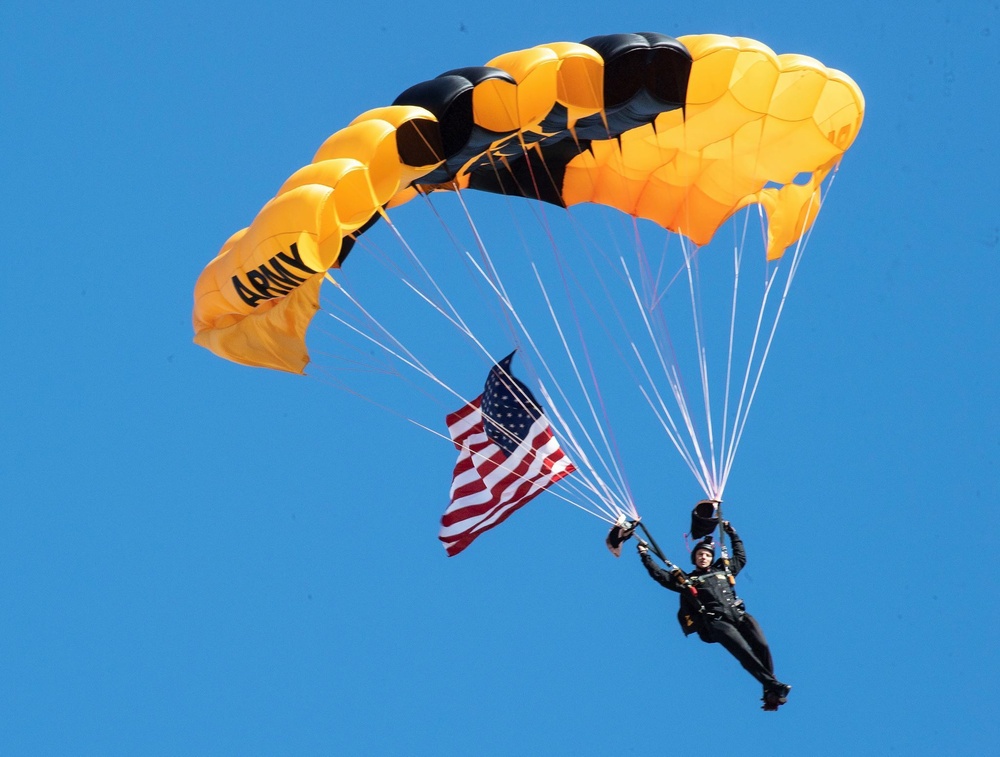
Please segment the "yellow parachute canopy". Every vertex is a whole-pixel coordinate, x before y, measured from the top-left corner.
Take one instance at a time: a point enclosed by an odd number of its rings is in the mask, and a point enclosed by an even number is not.
[[[368,111],[326,140],[311,163],[293,174],[247,228],[232,236],[196,281],[193,319],[195,342],[234,362],[302,373],[309,360],[304,334],[318,306],[318,289],[327,270],[341,266],[356,237],[378,219],[383,210],[403,203],[422,192],[468,188],[533,198],[565,206],[596,202],[654,222],[703,246],[736,210],[760,203],[768,218],[767,257],[776,260],[809,229],[820,208],[820,184],[856,138],[863,119],[864,99],[857,85],[847,76],[803,55],[779,55],[754,40],[713,35],[672,38],[657,33],[600,36],[580,43],[555,43],[501,55],[484,66],[455,70],[406,90],[391,106]]]

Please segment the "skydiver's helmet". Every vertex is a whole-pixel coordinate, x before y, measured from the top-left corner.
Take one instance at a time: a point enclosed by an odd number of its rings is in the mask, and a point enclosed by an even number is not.
[[[706,536],[703,540],[697,543],[691,553],[691,558],[692,564],[696,564],[695,559],[696,553],[700,550],[706,550],[710,552],[714,562],[715,556],[715,545],[711,538]]]

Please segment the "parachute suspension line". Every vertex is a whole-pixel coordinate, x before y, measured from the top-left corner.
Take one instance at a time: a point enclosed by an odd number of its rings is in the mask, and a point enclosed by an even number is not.
[[[493,360],[493,356],[458,313],[457,309],[446,296],[433,277],[419,259],[412,247],[407,241],[397,227],[386,217],[388,225],[411,258],[419,267],[444,302],[451,314],[435,302],[424,292],[410,281],[403,277],[403,283],[421,299],[442,316],[473,343],[488,360]],[[496,286],[503,287],[477,228],[464,202],[459,195],[460,202],[474,233],[481,252],[493,271],[492,279],[472,260],[473,265],[477,271],[496,292]],[[454,395],[464,401],[464,397],[445,385],[428,371],[425,374],[446,388]],[[435,208],[435,214],[446,228],[457,249],[462,249]],[[516,343],[516,334],[508,321],[508,328],[514,335]],[[519,398],[519,402],[525,407],[524,398]]]
[[[605,481],[597,471],[586,453],[584,446],[579,443],[573,433],[571,424],[567,422],[554,399],[543,382],[539,381],[540,390],[558,425],[558,431],[554,430],[562,445],[568,449],[585,470],[580,470],[581,475],[577,481],[585,491],[581,490],[579,494],[603,514],[597,516],[609,522],[617,520],[619,514],[624,512],[638,519],[638,515],[631,501],[624,496],[621,491],[615,492]],[[607,466],[601,458],[601,463],[606,470]],[[568,478],[558,482],[570,481]],[[593,442],[588,439],[593,448]]]
[[[709,492],[710,497],[721,500],[728,475],[730,464],[730,457],[727,447],[727,439],[729,427],[729,408],[730,404],[736,317],[742,260],[749,226],[750,212],[745,210],[742,234],[736,239],[736,230],[734,225],[733,256],[733,289],[731,307],[730,329],[727,353],[727,364],[725,382],[724,404],[721,427],[720,454],[720,466],[723,472],[721,480],[715,491]],[[735,434],[736,419],[734,417],[733,426]]]
[[[640,386],[640,390],[655,416],[689,468],[703,489],[707,488],[707,483],[697,465],[687,449],[673,419],[665,405],[651,378],[649,378],[650,384],[667,420],[665,421],[649,396],[645,387]],[[645,370],[645,365],[640,354],[637,349],[636,356]]]
[[[704,408],[709,450],[709,458],[711,465],[711,474],[708,478],[712,491],[707,492],[709,496],[714,496],[714,490],[717,486],[718,474],[715,457],[715,449],[712,417],[707,353],[704,343],[704,327],[701,297],[700,275],[696,265],[692,266],[693,257],[689,252],[685,239],[681,237],[681,248],[685,259],[695,336],[699,370]]]
[[[395,225],[386,218],[389,226],[413,261],[420,267],[427,279],[438,293],[445,304],[451,315],[442,307],[433,301],[418,287],[404,277],[403,283],[420,298],[440,314],[473,343],[488,359],[493,359],[488,350],[476,336],[472,330],[460,316],[457,309],[445,295],[433,277],[423,265],[412,248]],[[457,241],[452,237],[458,247]]]
[[[600,275],[593,256],[588,253],[587,258],[600,284],[606,300],[605,304],[614,315],[619,329],[630,349],[626,350],[604,319],[601,312],[590,299],[586,297],[586,289],[581,286],[581,291],[586,299],[595,320],[600,324],[605,335],[614,348],[623,365],[638,386],[640,378],[636,373],[630,356],[635,350],[635,342],[612,293],[608,289],[604,276]],[[567,214],[577,234],[582,250],[587,252],[592,248],[598,251],[612,272],[618,272],[620,262],[624,257],[619,249],[614,259],[607,256],[599,243],[587,234],[573,214]],[[626,271],[625,273],[616,275],[624,286],[631,285]],[[608,231],[616,249],[618,236],[609,226]],[[642,264],[641,240],[636,237],[637,253]],[[571,275],[573,268],[567,267]],[[636,227],[632,218],[634,232]]]
[[[375,400],[369,396],[362,393],[332,376],[329,371],[324,369],[323,366],[316,366],[322,375],[322,378],[312,374],[316,380],[345,392],[386,412],[408,422],[425,429],[437,436],[445,438],[441,433],[428,428],[424,425],[391,407]]]
[[[697,273],[692,265],[693,255],[690,251],[685,237],[681,236],[680,241],[688,283],[695,342],[695,346],[705,414],[709,447],[709,454],[712,470],[708,471],[704,461],[704,455],[696,434],[692,429],[692,439],[705,472],[705,477],[711,488],[705,492],[712,497],[712,490],[716,487],[717,473],[715,462],[713,426],[711,414],[710,392],[707,357],[703,332],[704,328],[700,296],[700,284],[696,281]]]
[[[471,216],[465,203],[461,202],[463,209],[476,237],[478,248],[488,271],[469,256],[470,261],[480,275],[492,289],[502,304],[504,313],[514,318],[519,328],[538,357],[560,394],[570,407],[569,402],[554,374],[524,323],[518,314],[504,286],[501,278]],[[551,314],[552,312],[551,304],[538,276],[537,268],[532,262],[532,268],[541,287]],[[516,331],[512,328],[511,330],[516,341],[518,341]],[[558,323],[553,312],[553,317],[558,329]],[[583,426],[577,417],[577,421],[583,429]]]
[[[622,255],[618,255],[622,282],[631,289],[636,306],[643,320],[646,331],[657,352],[674,394],[681,396],[677,401],[688,427],[690,437],[697,439],[692,422],[682,395],[682,386],[679,375],[675,367],[668,369],[656,333],[662,331],[665,346],[673,354],[673,348],[670,342],[669,330],[661,317],[656,324],[658,331],[650,324],[649,316],[658,314],[656,305],[665,293],[658,291],[662,275],[665,257],[661,261],[658,271],[655,276],[644,249],[636,218],[630,217],[635,244],[634,248],[642,276],[643,288],[652,304],[647,306],[640,297],[634,280]],[[659,382],[653,381],[634,339],[629,334],[629,330],[609,294],[609,305],[617,316],[621,328],[632,351],[628,358],[622,353],[614,336],[608,333],[624,365],[632,376],[661,426],[702,487],[707,491],[709,487],[685,445],[676,423],[657,389]],[[633,357],[645,373],[645,379],[656,393],[666,421],[654,404],[633,367]],[[582,233],[575,218],[570,214],[584,250],[588,248],[587,235]],[[684,270],[683,264],[674,275],[667,289],[680,277]],[[675,355],[670,366],[677,366],[677,360]],[[600,313],[594,308],[595,316],[601,321]],[[669,241],[669,234],[664,237]],[[590,243],[599,248],[596,243]],[[619,270],[617,265],[613,270]],[[613,239],[619,238],[614,234]]]
[[[612,472],[604,457],[599,452],[596,444],[587,432],[586,428],[577,415],[541,351],[537,346],[521,320],[517,315],[496,268],[480,236],[466,205],[462,200],[462,206],[469,224],[474,230],[480,251],[493,276],[487,276],[479,266],[480,274],[492,286],[506,308],[516,319],[521,331],[528,340],[552,381],[570,409],[579,427],[601,462],[603,468],[612,479],[616,479],[622,489],[621,494],[625,501],[631,502],[631,497],[627,493],[628,487],[613,444],[605,435],[604,428],[608,425],[607,413],[580,324],[566,277],[566,269],[543,207],[532,204],[531,211],[547,236],[560,270],[565,292],[571,309],[584,355],[590,368],[591,379],[605,418],[605,424],[601,423],[586,385],[583,381],[549,297],[539,276],[537,268],[532,261],[532,267],[539,285],[544,295],[551,315],[562,340],[565,351],[571,363],[608,453],[615,462],[616,473]],[[529,173],[534,191],[539,194],[538,179],[528,159]],[[526,155],[531,147],[522,140],[520,141],[522,152]],[[553,180],[546,166],[546,171],[549,181]],[[525,243],[525,251],[530,254],[530,247]],[[578,453],[583,453],[582,448],[577,447]]]
[[[436,204],[432,201],[430,193],[423,191],[422,196],[425,203],[432,213],[445,233],[451,241],[454,248],[462,257],[467,248],[457,238],[451,227],[440,213]],[[483,242],[479,237],[478,229],[472,220],[471,215],[465,207],[460,188],[456,185],[453,192],[454,196],[458,199],[462,206],[471,228],[477,239],[480,249],[484,248]],[[501,309],[501,317],[506,320],[507,329],[514,336],[516,345],[516,335],[512,326],[509,321],[505,312]]]
[[[426,269],[397,227],[386,217],[387,223],[403,247],[423,272],[427,279],[438,293],[451,313],[446,312],[443,307],[431,300],[425,292],[405,277],[400,277],[403,283],[419,298],[441,315],[476,346],[488,359],[493,359],[489,352],[461,317],[454,306],[443,293],[431,274]],[[431,371],[380,323],[361,306],[359,302],[338,284],[337,287],[354,306],[367,317],[370,323],[387,336],[408,356],[409,360],[405,359],[372,336],[361,331],[334,314],[330,313],[332,317],[434,382],[445,389],[453,396],[464,402],[465,397],[443,382]]]
[[[649,323],[645,324],[655,345],[662,339],[664,348],[668,348],[672,359],[671,364],[676,366],[680,364],[674,348],[668,325],[660,304],[663,299],[684,271],[684,264],[680,266],[668,284],[660,290],[660,280],[666,261],[670,234],[665,234],[665,241],[659,270],[655,278],[636,222],[633,218],[633,231],[637,261],[641,280],[643,285],[643,293],[648,301],[643,305],[638,301],[634,284],[626,267],[626,276],[641,311],[655,317],[655,322],[659,339],[649,329]]]
[[[599,456],[607,474],[617,481],[621,489],[622,496],[628,501],[632,500],[618,450],[612,434],[610,439],[605,429],[611,427],[605,402],[590,354],[585,336],[575,305],[567,277],[567,269],[553,240],[553,252],[559,267],[564,293],[567,299],[577,335],[588,370],[590,379],[590,384],[600,408],[600,414],[605,419],[602,423],[587,383],[584,381],[578,362],[569,345],[565,331],[558,318],[550,296],[539,273],[536,265],[532,262],[532,269],[558,335],[584,397],[605,449],[614,467],[614,473],[610,470],[603,456]],[[585,430],[584,424],[577,419],[580,428]],[[593,303],[587,301],[591,308],[596,313]],[[596,452],[596,445],[591,441],[592,445]]]
[[[608,475],[619,483],[621,496],[627,501],[632,502],[627,493],[627,488],[619,457],[615,452],[604,431],[604,427],[599,418],[590,395],[571,350],[548,293],[535,265],[531,264],[535,274],[536,280],[544,298],[554,325],[581,390],[585,398],[592,417],[596,424],[605,448],[612,461],[615,469],[612,473],[602,455],[598,455]],[[574,412],[574,416],[578,425],[582,430],[591,446],[596,450],[596,446],[587,433],[586,428]],[[596,377],[591,366],[591,378],[594,383],[599,399],[601,399]],[[556,387],[565,401],[565,396],[557,382]],[[546,363],[546,368],[551,377],[551,372]]]
[[[637,250],[639,259],[640,269],[645,274],[643,280],[648,290],[649,301],[646,307],[651,311],[655,311],[664,297],[684,271],[684,265],[680,266],[671,279],[666,285],[661,287],[661,283],[666,263],[668,243],[670,238],[670,233],[665,234],[665,241],[659,269],[654,277],[642,244],[637,225],[635,225],[635,234],[637,242]]]
[[[489,354],[459,314],[454,306],[443,293],[436,281],[426,269],[396,226],[386,218],[387,223],[413,261],[419,266],[430,283],[438,293],[444,303],[444,306],[434,301],[421,289],[400,272],[400,279],[407,288],[434,310],[440,314],[460,332],[468,338],[486,354]],[[381,330],[386,331],[379,323]]]
[[[614,265],[612,260],[605,258],[613,270],[621,270],[621,280],[632,292],[634,303],[644,324],[646,332],[656,351],[673,390],[676,394],[682,391],[679,375],[675,368],[667,369],[662,349],[668,349],[673,354],[669,331],[661,315],[655,330],[648,317],[659,314],[657,306],[664,293],[658,292],[662,278],[666,251],[670,236],[665,234],[664,254],[656,274],[643,247],[643,243],[636,218],[630,217],[631,227],[634,238],[634,249],[638,261],[644,291],[652,304],[644,305],[635,282],[621,253],[617,257],[618,265]],[[708,486],[686,447],[672,415],[658,392],[659,382],[653,380],[634,339],[629,333],[629,329],[610,295],[605,289],[611,307],[617,318],[630,349],[628,358],[621,350],[614,335],[605,330],[621,360],[667,435],[702,487],[707,490]],[[635,373],[633,359],[642,368],[645,378],[655,392],[663,413],[657,410],[639,375]],[[584,234],[575,218],[570,214],[574,226],[577,230],[583,250],[593,246],[600,249],[600,245],[590,239],[588,234]],[[684,270],[682,265],[668,285],[668,290]],[[685,419],[689,428],[689,435],[693,435],[691,420],[689,415]],[[686,404],[681,399],[677,402],[682,412],[686,411]],[[657,336],[661,331],[664,341],[663,347]],[[595,316],[603,323],[598,310],[594,309]],[[674,355],[671,365],[676,367],[677,361]],[[612,235],[616,241],[619,235]]]
[[[566,447],[574,452],[593,477],[593,482],[585,475],[581,475],[580,482],[596,497],[597,502],[587,497],[603,514],[597,516],[609,522],[616,522],[620,513],[624,513],[635,519],[639,517],[637,511],[631,501],[622,498],[612,491],[600,476],[594,469],[582,446],[578,443],[573,435],[571,427],[565,420],[543,382],[539,382],[542,395],[565,434],[564,442]],[[606,508],[597,503],[605,503],[610,507]]]
[[[536,279],[545,296],[547,305],[579,383],[608,452],[614,461],[618,480],[621,484],[624,492],[628,492],[628,483],[621,465],[620,454],[613,435],[610,441],[604,431],[605,427],[610,428],[610,423],[605,402],[595,370],[567,278],[567,268],[556,242],[544,206],[539,208],[538,213],[547,236],[563,282],[563,287],[576,329],[581,348],[589,370],[591,383],[604,418],[604,424],[598,419],[589,393],[581,378],[576,364],[536,267],[532,264]],[[518,139],[522,149],[536,195],[540,197],[538,181],[527,153],[529,148],[520,134]],[[553,187],[557,186],[540,150],[536,144],[529,146],[536,151],[549,181]],[[596,310],[588,300],[595,314]],[[627,494],[627,499],[631,501],[631,496]]]
[[[326,278],[333,283],[336,288],[367,320],[374,327],[388,338],[395,348],[391,347],[343,318],[333,313],[327,313],[347,328],[377,346],[385,352],[440,386],[457,399],[464,402],[464,396],[445,383],[429,369],[355,298],[328,274]],[[422,263],[409,243],[388,216],[383,213],[385,221],[409,256],[420,269],[451,312],[451,315],[441,306],[433,301],[418,287],[404,276],[399,276],[404,284],[420,298],[449,322],[476,345],[488,359],[492,359],[491,355],[460,316],[457,310],[444,294],[431,274]],[[418,425],[422,425],[412,419],[407,419]]]
[[[728,476],[734,460],[736,449],[742,437],[749,411],[755,397],[763,370],[772,345],[777,326],[783,311],[791,285],[812,231],[810,226],[809,232],[798,239],[792,257],[782,293],[757,370],[749,398],[737,431],[734,421],[733,445],[727,458],[724,473],[723,485]],[[758,333],[765,306],[778,266],[769,278],[761,308],[761,313],[758,319]],[[813,211],[816,194],[811,197],[806,210],[805,218],[809,218]],[[750,363],[758,340],[757,332],[755,332]],[[748,362],[748,374],[750,369]]]
[[[404,347],[400,345],[401,351],[405,352],[409,359],[369,334],[337,315],[330,313],[329,315],[346,327],[442,387],[455,397],[464,402],[464,397],[447,385],[424,366]],[[377,406],[381,407],[419,427],[447,441],[452,442],[450,438],[416,420],[374,401],[370,398],[357,392],[341,382],[330,380],[334,385]],[[597,504],[596,506],[602,512],[594,512],[553,489],[553,495],[594,516],[612,523],[615,518]],[[399,342],[347,292],[340,286],[336,287],[368,318],[371,323],[385,333],[388,338],[397,344]],[[516,470],[505,463],[500,463],[497,467],[511,474],[516,474]],[[497,419],[495,426],[513,439],[512,433],[503,428],[502,424]],[[527,474],[517,474],[518,478],[523,481],[527,480]],[[567,481],[565,488],[574,489]],[[481,453],[472,453],[476,455],[485,458]],[[523,405],[525,398],[519,398]],[[582,498],[590,500],[585,494]],[[558,483],[564,484],[565,479]]]
[[[466,204],[461,190],[456,190],[455,194],[459,202],[476,241],[477,248],[488,266],[490,275],[487,279],[504,300],[509,302],[509,298],[502,281],[478,229]],[[516,340],[516,333],[508,321],[508,327]],[[480,268],[480,275],[486,275]]]
[[[477,262],[469,256],[472,264],[492,288],[504,306],[515,320],[528,343],[541,362],[546,371],[561,395],[572,410],[572,406],[569,402],[559,383],[533,338],[514,306],[507,296],[500,291],[496,284],[492,282],[487,274]],[[597,446],[589,436],[585,427],[573,410],[573,415],[591,446],[595,451],[603,466],[610,473],[609,467],[597,450]],[[572,441],[570,448],[582,454],[582,448],[576,443],[574,438],[570,435]],[[560,480],[559,484],[565,483],[569,488],[569,478]],[[586,465],[590,465],[586,455],[582,455],[581,462],[587,459]],[[607,487],[602,483],[599,489],[603,490]],[[595,478],[600,478],[594,471]]]
[[[422,262],[398,228],[383,210],[382,216],[408,256],[419,269],[443,302],[444,306],[435,302],[419,287],[415,284],[396,266],[391,266],[402,283],[433,309],[440,314],[488,356],[488,352],[478,340]],[[409,359],[405,359],[374,337],[357,328],[333,313],[328,313],[332,317],[394,357],[444,388],[454,396],[464,400],[462,396],[438,378],[410,351],[335,280],[328,273],[327,278],[366,318],[376,329],[387,336],[401,351],[405,352]],[[383,265],[391,265],[384,261]]]
[[[746,395],[749,378],[753,368],[753,359],[759,339],[766,304],[777,273],[776,269],[767,280],[764,296],[758,316],[753,340],[741,390],[740,398],[733,424],[733,433],[726,461],[725,476],[728,477],[728,473],[735,458],[735,454],[749,415],[749,411],[763,370],[763,363],[766,358],[766,352],[762,357],[757,370],[754,383],[748,399]],[[776,317],[771,329],[772,339],[777,321]],[[771,343],[768,339],[768,349]],[[744,408],[744,400],[747,400]]]
[[[445,312],[443,308],[433,301],[422,291],[408,280],[404,279],[404,283],[418,296],[472,341],[488,359],[493,359],[488,350],[459,315],[457,310],[444,294],[434,279],[419,260],[412,248],[399,231],[386,217],[387,222],[400,242],[434,287],[454,317]],[[480,250],[493,274],[492,278],[472,259],[472,264],[480,274],[496,292],[498,287],[502,292],[502,283],[479,232],[462,198],[458,198],[475,236]],[[447,389],[454,395],[464,401],[463,397],[425,370],[425,374]],[[514,435],[503,427],[502,422],[496,421],[495,426],[510,438],[514,440]],[[527,398],[514,395],[521,407],[527,409]],[[508,301],[505,290],[500,299]],[[449,235],[457,243],[449,229]],[[421,425],[415,421],[416,425]]]
[[[506,328],[514,344],[519,347],[521,343],[519,334],[509,316],[517,318],[509,295],[469,209],[466,204],[461,189],[456,186],[455,193],[465,215],[466,221],[475,238],[477,248],[488,273],[466,253],[479,274],[493,290],[500,301]],[[539,213],[539,209],[532,203],[530,209],[537,222],[545,231],[551,245],[555,247],[553,235],[545,217]],[[510,205],[510,196],[504,191],[502,195],[507,203],[524,250],[530,259],[530,248],[516,219],[516,215]],[[493,155],[488,154],[489,162],[502,188],[503,184],[499,169]],[[523,139],[519,135],[519,140],[523,153],[527,154],[527,149]],[[512,172],[511,177],[517,184],[523,196],[527,196]],[[518,317],[517,323],[523,333],[527,336],[527,331]],[[535,352],[541,360],[541,351],[532,343]],[[532,181],[537,195],[537,184],[531,172]],[[549,375],[555,380],[550,370]]]
[[[700,249],[696,244],[693,254],[688,248],[688,236],[683,232],[683,226],[677,230],[679,242],[684,260],[682,270],[687,273],[695,340],[695,346],[701,383],[707,430],[711,467],[709,471],[698,435],[691,420],[687,404],[687,396],[678,380],[679,391],[675,390],[675,397],[684,417],[693,446],[703,473],[703,477],[697,477],[707,495],[717,499],[713,492],[719,488],[718,483],[719,470],[716,462],[713,427],[711,411],[707,356],[703,339],[703,323],[700,299],[700,283],[696,288],[692,262]],[[687,131],[689,124],[685,117],[683,129],[684,145],[688,144]],[[685,203],[684,212],[686,220],[690,220],[690,204]]]
[[[530,249],[525,234],[514,210],[510,195],[503,191],[499,196],[503,197],[512,221],[512,225],[516,230],[521,243],[521,247],[526,251]],[[492,153],[487,153],[485,157],[487,158],[492,169],[498,180],[498,184],[503,188],[503,184],[500,174],[496,158]],[[537,218],[537,212],[532,203],[528,203],[532,214]]]
[[[767,304],[778,270],[777,265],[766,278],[764,290],[746,365],[739,398],[733,420],[733,431],[730,440],[730,447],[726,455],[726,462],[723,475],[723,488],[733,461],[749,412],[753,391],[749,401],[747,401],[747,389],[762,326]],[[758,367],[756,379],[759,380],[763,367],[762,362]]]
[[[468,326],[461,318],[456,309],[444,293],[434,278],[423,264],[407,240],[385,212],[381,210],[381,214],[389,227],[413,262],[415,263],[437,293],[454,318],[448,316],[443,309],[435,304],[407,279],[403,278],[404,283],[417,293],[450,321],[463,333],[481,347]]]
[[[641,365],[663,411],[673,429],[673,434],[665,425],[665,430],[704,490],[708,490],[707,480],[703,474],[705,467],[697,443],[697,436],[686,402],[686,396],[678,369],[679,363],[670,336],[670,332],[659,305],[662,299],[684,271],[683,264],[676,272],[662,292],[658,293],[660,276],[666,259],[667,246],[665,242],[660,271],[654,280],[637,225],[633,220],[637,256],[641,278],[649,303],[643,306],[626,264],[621,262],[634,299],[646,326],[647,332],[669,383],[690,438],[695,442],[695,448],[701,460],[701,472],[683,441],[682,436],[671,414],[663,400],[636,345],[632,344],[633,352]],[[668,348],[672,358],[668,370],[661,348]],[[651,316],[658,315],[655,323],[659,330],[655,333],[646,313]],[[663,420],[650,403],[655,415],[663,426]],[[641,388],[644,395],[649,403],[648,394]]]
[[[633,343],[633,350],[645,374],[674,433],[665,425],[657,412],[656,414],[671,440],[702,486],[706,491],[709,474],[697,440],[697,435],[688,408],[675,361],[669,365],[663,354],[662,348],[655,334],[626,263],[621,260],[635,300],[662,369],[669,385],[698,459],[696,463],[683,440],[671,413],[656,387],[657,383],[653,380],[639,351]],[[642,390],[648,401],[648,395]]]
[[[493,262],[489,252],[464,201],[459,197],[460,202],[469,224],[476,238],[479,251],[484,262],[482,266],[466,251],[466,256],[469,262],[478,274],[493,291],[500,301],[506,318],[508,313],[514,318],[535,352],[544,363],[544,359],[523,322],[518,315],[503,285],[502,279]],[[462,330],[488,355],[487,351],[470,330]],[[614,505],[614,515],[597,516],[605,520],[613,521],[621,507]],[[573,489],[573,479],[564,479],[558,483],[568,489]],[[596,488],[591,486],[592,491],[608,492],[607,486],[601,481],[600,486]],[[436,306],[416,288],[411,286],[414,291],[433,307]],[[508,319],[508,324],[516,342],[520,342],[516,333]],[[601,499],[614,503],[614,498],[605,493]],[[553,381],[557,381],[546,363],[546,369]],[[454,320],[449,318],[452,323],[459,326]],[[577,446],[577,451],[582,454],[582,450]],[[436,308],[440,312],[447,317],[440,308]],[[594,472],[595,479],[601,478]],[[483,265],[488,267],[488,271],[484,269]],[[605,462],[603,467],[608,468]],[[596,447],[591,440],[592,446]]]
[[[327,314],[344,326],[375,345],[387,353],[435,383],[459,399],[464,401],[463,397],[439,378],[423,364],[353,297],[340,286],[336,287],[362,314],[368,318],[369,322],[386,336],[390,342],[396,345],[395,349],[341,317],[333,313]]]
[[[402,413],[355,390],[348,385],[324,373],[325,382],[358,398],[407,421],[412,424],[452,444],[451,438]],[[338,316],[330,314],[334,319],[395,357],[442,386],[459,399],[465,401],[462,397],[426,370],[422,370],[353,325]],[[583,492],[579,491],[581,498],[590,501],[600,512],[593,511],[557,491],[555,487],[551,491],[552,495],[602,520],[614,522],[618,512],[611,514]],[[515,474],[522,481],[528,481],[528,474],[517,474],[515,468],[509,467],[505,462],[496,466],[510,474]],[[577,488],[570,486],[566,478],[556,484],[571,490]],[[498,421],[495,426],[514,438]],[[474,456],[486,459],[484,454],[470,451]]]

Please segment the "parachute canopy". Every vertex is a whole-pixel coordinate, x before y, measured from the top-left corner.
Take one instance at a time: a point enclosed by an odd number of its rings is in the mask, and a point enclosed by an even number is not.
[[[821,183],[855,139],[863,119],[864,99],[856,84],[844,74],[802,55],[778,55],[758,41],[714,35],[675,38],[648,33],[599,36],[577,43],[554,43],[499,56],[482,67],[457,69],[407,89],[390,106],[367,111],[325,141],[310,164],[294,172],[248,227],[233,235],[197,280],[193,317],[195,342],[237,363],[302,373],[309,360],[304,334],[319,305],[318,290],[327,270],[342,266],[356,239],[388,209],[429,191],[473,189],[535,199],[566,207],[581,203],[602,204],[654,222],[702,246],[737,209],[758,203],[768,215],[767,257],[775,260],[808,230],[819,209]]]

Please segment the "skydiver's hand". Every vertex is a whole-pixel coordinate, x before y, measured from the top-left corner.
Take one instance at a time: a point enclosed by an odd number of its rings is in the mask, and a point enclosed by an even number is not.
[[[722,526],[723,529],[728,535],[732,536],[735,534],[735,530],[729,521],[723,521]]]
[[[644,541],[640,540],[637,543],[637,551],[640,556],[646,555],[648,551],[648,545]]]

